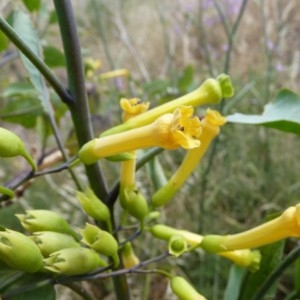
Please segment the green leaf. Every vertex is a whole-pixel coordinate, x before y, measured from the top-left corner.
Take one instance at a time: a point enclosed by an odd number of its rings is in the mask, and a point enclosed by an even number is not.
[[[237,265],[233,264],[230,269],[230,272],[223,300],[238,300],[243,280],[247,271],[245,268],[238,267]]]
[[[274,101],[274,102],[265,105],[264,112],[260,115],[248,115],[237,113],[226,117],[228,122],[234,123],[247,124],[251,124],[260,125],[271,128],[300,135],[300,96],[289,90],[285,89],[278,93]]]
[[[4,288],[0,289],[1,294],[5,294],[4,295],[3,299],[20,300],[31,300],[36,299],[51,300],[55,300],[56,298],[55,290],[53,285],[49,284],[45,281],[44,285],[41,286],[41,281],[47,280],[47,276],[43,274],[23,274],[23,276],[14,281],[8,286]],[[28,291],[22,291],[22,288],[26,288],[26,286],[34,286],[36,283],[36,288],[31,289]],[[17,291],[20,290],[20,293]]]
[[[41,0],[23,0],[24,5],[25,5],[30,12],[31,12],[35,11],[39,9],[41,4]]]
[[[8,45],[8,40],[6,36],[3,32],[4,31],[0,31],[0,52],[1,52],[7,49]]]
[[[299,294],[300,290],[300,258],[298,258],[295,265],[295,273],[294,277],[295,285],[295,289]]]
[[[30,98],[25,95],[19,97],[10,99],[5,105],[1,111],[0,118],[8,122],[16,123],[20,124],[25,127],[28,128],[34,127],[36,123],[36,119],[43,111],[42,107],[38,98]]]
[[[55,47],[50,45],[43,47],[44,62],[48,65],[48,66],[53,68],[57,67],[61,67],[65,66],[65,58],[63,53],[62,52],[62,51]]]
[[[13,27],[23,40],[31,49],[37,56],[41,57],[40,47],[39,43],[39,39],[34,29],[31,21],[29,15],[19,10],[14,13]],[[48,97],[46,89],[44,80],[39,71],[21,52],[20,56],[23,63],[29,74],[30,80],[35,88],[39,93],[39,98],[43,106],[45,112],[47,112],[47,107],[44,100]]]
[[[143,87],[144,91],[150,95],[151,96],[158,94],[164,94],[169,86],[170,86],[170,82],[167,80],[161,80],[157,79],[159,80],[154,80],[150,82],[145,84]]]
[[[37,96],[36,90],[33,88],[32,84],[31,84],[27,82],[19,82],[11,84],[9,86],[5,88],[5,89],[2,93],[2,97],[7,98],[19,96],[24,97],[22,96],[30,97]]]
[[[178,87],[180,91],[184,93],[184,92],[188,92],[191,85],[192,85],[194,77],[194,66],[192,65],[187,65],[189,66],[185,67],[182,74],[179,78],[178,83]]]
[[[253,273],[249,273],[245,278],[239,299],[240,300],[251,300],[265,280],[267,279],[272,272],[280,263],[282,259],[284,244],[284,240],[279,242],[275,243],[259,248],[262,255],[262,259],[261,261],[260,268],[257,272]],[[268,293],[269,299],[273,299],[276,287],[271,287]]]

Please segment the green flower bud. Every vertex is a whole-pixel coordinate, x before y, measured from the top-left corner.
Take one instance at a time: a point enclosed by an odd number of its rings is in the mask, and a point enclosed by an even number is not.
[[[104,267],[108,264],[102,259],[99,256],[95,251],[85,248],[81,247],[79,248],[71,248],[63,249],[59,251],[52,253],[49,258],[44,259],[45,269],[49,270],[56,273],[72,276],[70,275],[78,275],[87,273],[92,271],[100,267]]]
[[[17,135],[10,131],[1,127],[0,128],[0,157],[8,157],[23,156],[31,166],[34,171],[38,170],[36,164],[30,155],[25,148],[25,146],[23,142]]]
[[[131,268],[140,263],[140,262],[139,258],[135,255],[131,242],[126,242],[128,243],[125,243],[121,250],[122,260],[124,268]]]
[[[62,216],[54,212],[47,210],[28,210],[25,215],[23,214],[16,214],[16,216],[20,221],[23,227],[28,231],[32,233],[39,231],[51,231],[70,234],[77,240],[78,238],[77,234],[72,229]]]
[[[35,232],[33,236],[31,236],[31,238],[36,244],[39,248],[43,256],[46,257],[53,253],[66,248],[79,248],[80,244],[76,242],[74,238],[68,235],[61,233],[49,231],[43,231],[39,232]]]
[[[7,229],[4,231],[0,231],[0,257],[6,264],[15,269],[30,273],[39,272],[43,267],[42,255],[39,249],[36,245],[30,238],[19,232]]]
[[[111,230],[111,216],[110,212],[108,208],[94,193],[90,188],[87,188],[84,193],[78,191],[76,194],[76,198],[78,199],[82,206],[85,212],[94,219],[100,221],[102,221],[106,223],[109,229],[110,232]]]
[[[178,234],[173,236],[172,236],[169,241],[168,248],[169,253],[174,256],[178,257],[182,254],[188,251],[188,245],[186,240],[182,235]]]
[[[148,205],[146,200],[142,194],[134,187],[132,188],[124,188],[122,192],[123,198],[122,203],[124,204],[125,208],[128,212],[131,215],[137,219],[142,222],[149,213]]]
[[[82,230],[80,230],[80,234],[81,233],[83,238],[82,242],[99,253],[108,256],[112,257],[112,258],[116,267],[119,263],[118,250],[118,244],[116,240],[109,232],[102,230],[96,226],[86,223],[86,227]]]
[[[197,292],[191,284],[187,282],[185,278],[178,276],[176,276],[171,278],[170,285],[171,289],[176,296],[181,300],[206,300],[206,298]]]

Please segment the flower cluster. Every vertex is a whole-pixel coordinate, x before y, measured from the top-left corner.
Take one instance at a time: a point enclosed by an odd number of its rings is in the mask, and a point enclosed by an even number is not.
[[[165,241],[168,256],[178,257],[196,249],[217,255],[253,272],[259,269],[262,254],[256,248],[289,237],[300,237],[300,204],[285,210],[279,217],[247,231],[230,235],[202,235],[183,229],[178,229],[159,223],[153,224],[160,215],[159,208],[167,204],[172,199],[201,161],[213,141],[220,133],[221,129],[226,123],[226,118],[214,109],[207,108],[204,116],[200,119],[194,113],[198,106],[218,104],[223,98],[232,97],[233,89],[228,75],[222,75],[215,79],[208,79],[196,90],[179,98],[161,105],[155,108],[149,109],[150,103],[144,103],[136,98],[128,99],[122,98],[120,102],[123,123],[110,129],[83,145],[78,153],[79,160],[86,165],[91,165],[104,158],[120,163],[120,177],[118,187],[118,196],[120,207],[120,224],[116,224],[111,203],[98,198],[91,188],[76,192],[76,198],[89,218],[94,219],[83,227],[75,230],[59,215],[54,212],[42,210],[32,210],[17,216],[23,226],[31,235],[26,235],[7,229],[0,230],[0,258],[12,268],[31,273],[36,272],[48,272],[67,275],[76,275],[88,273],[101,268],[113,273],[114,269],[122,266],[131,271],[144,265],[134,250],[134,238],[146,231],[154,238]],[[157,159],[152,160],[151,168],[157,171],[155,192],[149,197],[142,188],[136,178],[137,159],[144,150],[151,147],[158,147],[168,150],[185,149],[186,155],[178,168],[168,180]],[[181,277],[162,271],[170,280],[170,288],[179,299],[205,299],[187,280]],[[132,236],[128,237],[124,234],[124,242],[120,242],[114,237],[114,232],[132,224],[139,230]],[[22,155],[27,158],[24,147],[16,138],[5,131],[1,131],[14,141],[17,146],[12,155]],[[9,157],[11,150],[4,145],[0,147],[0,155]],[[101,78],[110,78],[127,72],[104,74]],[[89,62],[89,71],[96,71],[96,63]]]

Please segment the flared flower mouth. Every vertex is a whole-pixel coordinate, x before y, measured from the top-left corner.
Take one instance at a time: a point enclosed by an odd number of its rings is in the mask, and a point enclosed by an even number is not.
[[[140,114],[148,110],[150,103],[148,102],[141,102],[141,100],[137,98],[125,99],[127,98],[122,98],[120,101],[120,105],[123,111],[122,117],[123,121],[127,121],[127,120]]]
[[[215,126],[223,126],[227,121],[225,117],[221,115],[218,111],[214,110],[208,108],[206,112],[206,113],[205,117],[207,121],[211,124]]]
[[[158,139],[161,141],[162,147],[169,149],[175,149],[179,147],[186,149],[191,149],[200,146],[200,141],[197,139],[201,136],[202,130],[201,123],[198,117],[192,115],[194,110],[192,106],[180,106],[175,110],[173,114],[167,114],[158,119],[157,122],[158,127],[157,130]],[[168,125],[165,131],[164,128],[164,121]]]

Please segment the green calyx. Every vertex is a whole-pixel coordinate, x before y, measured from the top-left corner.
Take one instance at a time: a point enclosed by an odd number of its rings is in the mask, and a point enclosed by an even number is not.
[[[109,231],[113,230],[112,229],[111,222],[111,215],[109,209],[95,194],[90,188],[85,188],[87,189],[83,192],[77,191],[76,193],[76,197],[80,203],[85,212],[94,219],[98,221],[102,221],[106,223],[107,226]]]
[[[109,232],[102,230],[96,226],[86,223],[86,227],[82,230],[80,232],[82,236],[82,242],[90,247],[97,252],[106,256],[110,256],[113,259],[115,267],[119,264],[119,258],[117,254],[118,250],[118,244],[116,240]]]
[[[31,166],[34,171],[36,171],[37,170],[37,166],[33,159],[27,151],[23,142],[17,135],[10,131],[1,127],[0,128],[0,157],[8,157],[23,156]]]
[[[131,215],[140,221],[143,222],[146,217],[148,216],[149,212],[147,201],[143,195],[134,187],[130,188],[124,188],[120,193],[120,197],[123,208]]]
[[[79,248],[68,248],[52,253],[49,258],[44,259],[45,269],[49,270],[55,273],[67,275],[78,275],[87,273],[92,271],[99,267],[103,267],[107,266],[107,262],[100,258],[97,252],[93,250],[81,247]]]
[[[16,216],[20,221],[22,225],[25,229],[31,233],[41,231],[51,231],[69,234],[78,240],[78,234],[73,230],[62,216],[52,211],[48,210],[29,210],[24,214],[16,214]]]
[[[35,243],[27,236],[19,232],[7,229],[0,232],[0,257],[6,264],[15,269],[30,273],[39,272],[43,267],[42,255],[39,249]]]

